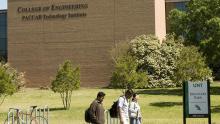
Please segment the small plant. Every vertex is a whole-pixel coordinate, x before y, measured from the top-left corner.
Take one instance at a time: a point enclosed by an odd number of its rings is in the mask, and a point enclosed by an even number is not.
[[[60,93],[63,105],[64,105],[64,108],[68,110],[70,107],[71,101],[72,91],[79,88],[80,86],[80,71],[79,67],[73,67],[71,61],[68,60],[63,63],[63,64],[59,66],[56,77],[52,82],[52,89],[56,94],[56,92]]]
[[[12,95],[23,87],[24,87],[25,83],[24,73],[20,72],[19,72],[13,68],[7,63],[0,62],[0,105],[2,104],[7,96]]]

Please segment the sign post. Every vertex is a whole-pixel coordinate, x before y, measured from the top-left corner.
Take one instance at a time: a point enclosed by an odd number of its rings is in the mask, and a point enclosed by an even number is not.
[[[210,102],[210,83],[207,81],[197,81],[193,82],[191,81],[187,81],[183,83],[183,93],[184,91],[183,98],[183,104],[184,102],[183,109],[183,124],[186,124],[186,118],[208,118],[208,124],[211,124],[211,119]]]

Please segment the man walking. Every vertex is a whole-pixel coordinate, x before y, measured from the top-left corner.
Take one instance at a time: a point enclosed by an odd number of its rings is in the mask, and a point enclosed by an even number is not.
[[[131,90],[127,90],[125,93],[125,95],[120,97],[118,101],[118,108],[119,114],[120,124],[129,124],[129,104],[128,100],[132,97],[133,93],[133,91]]]
[[[104,110],[105,111],[102,103],[104,99],[105,95],[105,94],[104,92],[100,92],[97,94],[97,98],[92,102],[90,106],[91,118],[91,123],[94,124],[104,124],[105,122]]]

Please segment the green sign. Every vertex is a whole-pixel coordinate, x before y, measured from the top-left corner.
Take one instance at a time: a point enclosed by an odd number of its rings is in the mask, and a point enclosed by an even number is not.
[[[184,85],[183,88],[184,93],[183,98],[184,103],[183,107],[184,111],[183,110],[184,118],[184,124],[186,123],[185,119],[188,118],[209,118],[209,119],[211,123],[210,105],[210,87],[210,83],[207,81],[187,81],[182,85]]]

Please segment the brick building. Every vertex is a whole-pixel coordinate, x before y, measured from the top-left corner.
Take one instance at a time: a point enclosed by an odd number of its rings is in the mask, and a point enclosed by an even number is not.
[[[118,42],[133,39],[135,36],[143,34],[155,34],[159,39],[163,39],[166,34],[166,18],[168,11],[181,5],[185,5],[185,0],[104,0],[8,0],[8,16],[7,20],[8,26],[7,30],[8,36],[7,44],[8,62],[19,70],[26,72],[27,84],[30,87],[49,86],[52,78],[55,76],[58,65],[68,58],[70,60],[81,67],[81,86],[92,87],[103,87],[109,84],[111,74],[113,70],[113,65],[111,60],[110,51]]]

